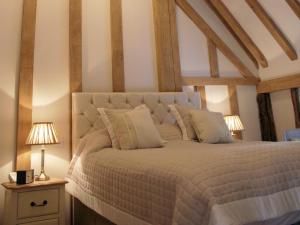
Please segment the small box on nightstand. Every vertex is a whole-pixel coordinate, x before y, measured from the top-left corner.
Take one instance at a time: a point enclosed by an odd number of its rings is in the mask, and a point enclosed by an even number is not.
[[[5,183],[1,184],[6,188],[5,195],[5,204],[4,225],[16,225],[20,224],[25,225],[64,225],[65,223],[64,211],[65,203],[65,185],[67,182],[61,179],[54,179],[54,178],[47,181],[36,181],[32,183],[23,185],[18,185],[15,183]]]

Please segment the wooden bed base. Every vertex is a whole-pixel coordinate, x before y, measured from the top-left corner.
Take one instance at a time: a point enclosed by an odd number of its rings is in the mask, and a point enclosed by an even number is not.
[[[111,222],[83,204],[77,199],[73,197],[73,225],[115,225],[115,224]]]

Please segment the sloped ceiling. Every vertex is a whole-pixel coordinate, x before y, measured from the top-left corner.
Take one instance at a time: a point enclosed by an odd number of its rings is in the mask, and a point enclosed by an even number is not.
[[[264,80],[300,72],[300,59],[291,61],[284,52],[271,35],[244,0],[222,0],[222,1],[234,16],[263,53],[267,59],[269,64],[268,68],[259,68],[259,76]],[[259,2],[274,21],[279,28],[284,34],[296,51],[299,59],[300,55],[300,20],[292,10],[285,0],[259,0]]]

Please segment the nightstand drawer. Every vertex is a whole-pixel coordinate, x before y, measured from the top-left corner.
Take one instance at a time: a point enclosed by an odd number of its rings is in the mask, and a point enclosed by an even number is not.
[[[58,219],[51,219],[53,220],[49,220],[34,222],[22,224],[17,224],[20,225],[58,225]]]
[[[24,192],[18,193],[18,215],[17,213],[18,218],[23,218],[39,216],[50,214],[54,214],[59,212],[59,189],[49,189],[47,190],[36,191]]]

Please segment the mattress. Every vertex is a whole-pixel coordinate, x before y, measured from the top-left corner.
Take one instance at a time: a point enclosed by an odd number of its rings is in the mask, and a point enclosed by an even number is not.
[[[213,145],[187,141],[169,141],[164,148],[124,151],[110,148],[110,140],[104,133],[100,138],[94,139],[81,144],[77,153],[72,160],[67,179],[68,179],[67,191],[89,207],[118,225],[240,225],[244,224],[255,225],[267,224],[282,225],[290,225],[300,220],[300,143],[293,142],[287,143],[242,142],[231,144],[223,144]]]

